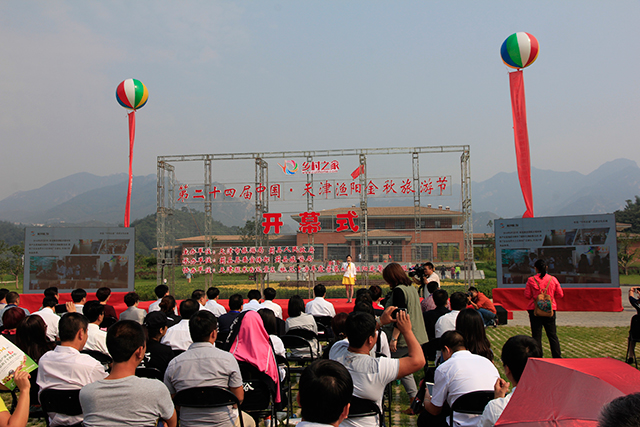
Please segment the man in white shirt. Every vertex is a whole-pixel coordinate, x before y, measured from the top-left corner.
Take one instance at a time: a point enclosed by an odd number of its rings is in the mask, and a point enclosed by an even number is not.
[[[242,312],[250,311],[257,311],[262,307],[260,303],[261,294],[259,290],[253,289],[248,292],[247,296],[249,300],[246,304],[243,305]]]
[[[218,303],[218,300],[220,293],[219,289],[216,287],[210,287],[207,291],[207,298],[208,300],[205,305],[205,309],[211,311],[217,318],[227,313],[225,307]]]
[[[83,308],[86,301],[87,292],[83,289],[79,288],[80,289],[74,289],[71,293],[71,297],[76,309],[76,312],[83,314]]]
[[[192,291],[191,299],[196,300],[199,304],[199,310],[202,310],[206,308],[205,306],[206,302],[206,294],[204,290],[199,289]]]
[[[418,427],[428,426],[432,427],[447,426],[447,419],[449,415],[442,411],[445,403],[452,405],[460,396],[474,391],[493,390],[494,385],[499,377],[499,373],[491,361],[482,356],[476,355],[465,349],[463,337],[457,331],[447,331],[441,338],[441,348],[444,361],[435,371],[434,380],[433,395],[429,395],[428,389],[425,395],[424,406],[426,411],[421,414],[417,423]],[[464,414],[455,412],[453,416],[454,425],[465,427],[476,426],[479,415]]]
[[[406,312],[398,312],[396,320],[392,319],[392,314],[396,307],[388,307],[377,322],[372,314],[364,312],[352,312],[347,319],[345,325],[349,346],[332,353],[330,357],[345,366],[351,375],[354,385],[354,396],[363,399],[375,401],[382,413],[382,400],[385,387],[388,383],[418,371],[423,368],[425,361],[422,349],[411,329],[411,322]],[[384,357],[375,358],[370,356],[371,350],[376,346],[378,327],[394,322],[406,339],[409,352],[407,356],[399,359],[395,359]],[[376,417],[361,417],[343,421],[342,427],[377,427],[380,423]]]
[[[104,318],[104,306],[98,301],[88,301],[84,307],[84,314],[87,318],[89,322],[87,332],[88,336],[87,341],[84,347],[85,350],[94,350],[106,355],[109,355],[106,343],[107,332],[101,330],[99,325],[101,324]]]
[[[177,324],[168,329],[164,337],[162,338],[161,343],[168,345],[175,351],[186,351],[193,342],[189,330],[189,320],[193,315],[199,311],[199,303],[192,299],[186,299],[181,302],[180,307],[180,313],[182,320]]]
[[[438,289],[440,286],[440,278],[436,272],[433,263],[427,262],[423,264],[426,274],[424,276],[422,285],[424,285],[423,293],[423,297],[426,298],[429,296],[429,292],[425,286],[430,282],[434,282],[438,283]]]
[[[301,412],[302,422],[298,423],[298,427],[338,427],[348,416],[351,398],[354,388],[351,376],[344,366],[333,360],[320,359],[307,366],[301,374],[297,399]]]
[[[2,326],[2,317],[5,311],[12,307],[17,307],[23,310],[26,316],[30,316],[30,311],[25,308],[19,307],[20,303],[20,296],[16,291],[12,291],[7,293],[6,298],[7,303],[6,303],[5,307],[0,310],[0,326]]]
[[[276,317],[282,320],[282,307],[272,301],[276,298],[276,289],[269,287],[264,289],[264,301],[261,305],[261,308],[267,308],[273,311]]]
[[[80,353],[87,340],[87,331],[88,323],[86,317],[78,313],[72,313],[67,314],[60,319],[59,326],[59,335],[61,342],[55,349],[44,354],[40,359],[37,377],[37,383],[40,388],[40,392],[47,389],[72,390],[80,389],[85,385],[103,379],[107,375],[102,365],[96,360],[88,355]],[[51,427],[62,425],[70,425],[82,422],[83,416],[70,416],[54,413],[48,413]]]
[[[155,302],[151,303],[148,309],[149,314],[150,313],[154,311],[159,311],[160,309],[159,305],[163,297],[169,295],[169,288],[166,284],[162,284],[155,287],[154,292],[158,298]]]
[[[44,321],[47,327],[47,336],[51,342],[55,342],[58,335],[58,325],[60,320],[60,316],[55,313],[55,307],[58,301],[55,297],[51,296],[43,298],[43,308],[33,314],[40,316]]]
[[[436,321],[435,328],[435,338],[440,338],[446,331],[455,330],[456,320],[460,310],[466,308],[466,296],[461,292],[454,292],[450,297],[451,312],[444,314]]]
[[[514,392],[523,372],[529,358],[542,358],[542,352],[535,339],[529,336],[521,335],[511,337],[507,340],[502,349],[502,360],[504,367],[506,376],[513,385],[512,392],[507,394],[510,384],[499,377],[494,386],[494,400],[490,401],[478,421],[478,427],[493,427],[509,402]]]
[[[325,300],[324,296],[326,295],[326,288],[323,284],[319,284],[314,287],[314,292],[315,298],[307,303],[305,307],[305,312],[314,316],[315,317],[335,317],[336,312],[333,304]]]

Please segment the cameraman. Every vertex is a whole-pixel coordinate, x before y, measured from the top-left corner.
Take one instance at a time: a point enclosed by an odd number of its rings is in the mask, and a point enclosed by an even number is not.
[[[430,282],[437,282],[439,289],[440,287],[440,278],[436,272],[433,263],[427,262],[421,265],[423,271],[419,271],[416,267],[416,276],[418,276],[420,288],[423,288],[423,298],[427,298],[430,294],[426,286]]]
[[[470,306],[481,314],[484,322],[485,326],[495,326],[498,324],[498,320],[496,316],[496,309],[493,303],[482,293],[472,286],[469,289],[467,293],[467,301]]]

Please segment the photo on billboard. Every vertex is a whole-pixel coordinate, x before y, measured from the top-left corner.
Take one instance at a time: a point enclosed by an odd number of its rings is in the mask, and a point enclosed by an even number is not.
[[[615,219],[613,215],[586,215],[585,216],[522,218],[496,221],[496,250],[499,287],[524,287],[529,277],[535,274],[534,264],[539,259],[544,260],[549,274],[555,276],[564,287],[602,287],[619,286],[615,226]]]
[[[135,259],[134,242],[135,235],[133,228],[60,228],[28,227],[25,231],[25,276],[24,293],[38,293],[51,286],[58,287],[59,292],[70,292],[74,289],[82,288],[86,290],[95,289],[105,286],[115,291],[132,291],[134,287],[134,265],[128,261]]]

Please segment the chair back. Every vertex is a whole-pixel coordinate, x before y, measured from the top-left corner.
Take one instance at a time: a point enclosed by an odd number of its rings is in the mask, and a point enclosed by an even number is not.
[[[450,425],[453,425],[453,416],[455,412],[467,414],[482,414],[486,405],[494,398],[494,390],[484,390],[482,391],[474,391],[463,395],[457,398],[453,403],[451,407]]]
[[[151,367],[137,367],[134,374],[138,377],[146,378],[155,379],[162,381],[164,380],[163,374],[159,369]]]
[[[237,397],[229,390],[225,388],[214,386],[207,386],[205,387],[196,387],[182,390],[176,393],[173,399],[174,403],[177,407],[208,408],[214,408],[235,405],[237,405],[239,414],[240,426],[244,427],[243,419],[241,411],[241,406]]]
[[[75,416],[82,415],[83,411],[79,399],[80,389],[70,390],[45,389],[40,392],[39,400],[43,411],[47,413],[58,413],[70,416]]]
[[[373,416],[377,416],[381,427],[384,425],[384,418],[379,407],[376,402],[370,400],[352,396],[351,402],[349,410],[348,418],[359,418]]]
[[[285,334],[281,339],[286,350],[303,350],[309,354],[309,356],[296,356],[287,352],[287,359],[293,361],[314,361],[314,354],[312,344],[308,341],[300,336]]]
[[[104,365],[108,365],[109,364],[113,361],[111,357],[99,351],[95,350],[83,349],[80,353],[86,354],[92,357],[102,364]]]
[[[238,362],[240,369],[243,382],[244,395],[243,406],[243,410],[248,413],[257,413],[264,414],[264,416],[269,415],[274,412],[277,387],[272,378],[258,369],[254,366],[247,362]]]

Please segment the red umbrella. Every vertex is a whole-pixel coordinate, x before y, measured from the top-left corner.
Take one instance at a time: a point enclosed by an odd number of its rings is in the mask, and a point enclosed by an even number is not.
[[[597,420],[603,405],[618,397],[640,391],[640,371],[620,361],[609,358],[593,358],[589,359],[529,359],[520,381],[512,397],[495,426],[597,426]]]

